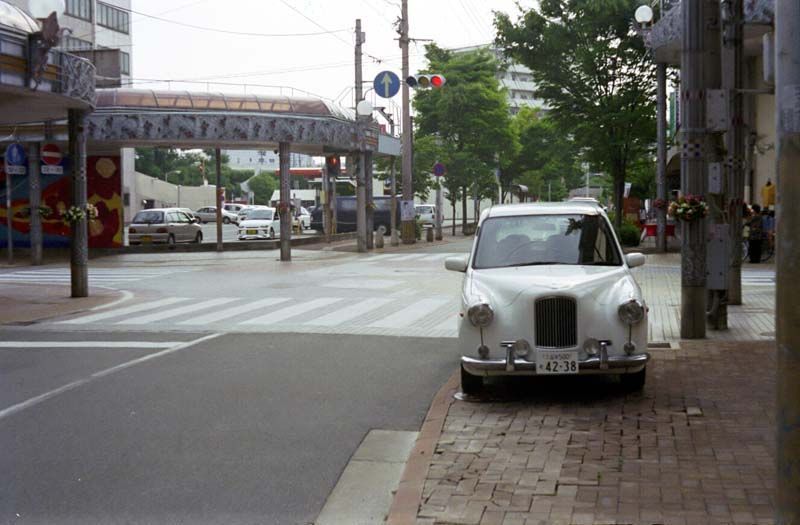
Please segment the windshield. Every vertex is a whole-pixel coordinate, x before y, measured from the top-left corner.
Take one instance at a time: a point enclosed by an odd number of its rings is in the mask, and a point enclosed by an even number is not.
[[[599,215],[542,215],[497,217],[488,219],[481,225],[474,265],[475,269],[550,264],[587,265],[621,265],[621,258],[607,222]]]
[[[142,224],[153,223],[159,223],[163,222],[163,212],[157,211],[141,211],[137,213],[132,221],[134,223]]]
[[[247,215],[247,220],[272,220],[273,216],[273,210],[251,210]]]

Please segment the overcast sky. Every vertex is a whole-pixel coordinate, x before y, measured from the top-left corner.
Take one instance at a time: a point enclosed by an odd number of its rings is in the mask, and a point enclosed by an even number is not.
[[[242,93],[244,89],[240,84],[249,84],[248,92],[275,92],[255,85],[288,86],[340,101],[344,105],[351,106],[354,81],[354,21],[360,17],[366,37],[364,47],[364,80],[373,79],[378,72],[387,69],[400,74],[401,60],[393,23],[400,14],[400,0],[132,0],[132,22],[133,30],[132,67],[137,87],[166,88],[164,83],[145,83],[138,79],[190,79],[203,83],[191,84],[171,83],[173,89],[207,90],[206,82],[224,82],[238,85],[210,85],[211,90]],[[493,39],[492,10],[498,10],[514,14],[518,12],[514,0],[409,0],[410,35],[414,38],[431,38],[444,47],[459,47],[490,43]],[[142,16],[138,12],[216,30],[268,34],[334,32],[315,36],[281,37],[242,36],[188,28]],[[411,71],[424,66],[424,42],[411,45]]]

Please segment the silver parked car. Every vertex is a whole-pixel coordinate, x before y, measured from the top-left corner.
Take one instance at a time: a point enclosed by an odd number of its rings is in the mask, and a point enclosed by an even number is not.
[[[200,208],[194,213],[203,223],[212,222],[216,222],[216,206],[208,206],[206,207]],[[223,224],[238,223],[238,219],[237,215],[223,208],[221,212]]]
[[[135,245],[153,243],[159,243],[174,244],[180,242],[190,242],[201,243],[203,238],[201,226],[185,213],[175,208],[154,209],[142,210],[135,215],[129,226],[128,231],[129,245]]]

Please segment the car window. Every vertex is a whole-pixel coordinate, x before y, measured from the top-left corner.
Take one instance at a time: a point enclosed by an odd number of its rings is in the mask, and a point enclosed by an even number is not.
[[[177,212],[168,212],[166,216],[166,221],[169,223],[175,223],[179,222],[179,218]]]
[[[248,219],[257,220],[273,220],[273,210],[252,210],[250,214],[248,214]]]
[[[184,222],[188,223],[192,222],[192,219],[190,215],[184,212],[182,213],[178,213],[179,218],[179,222]]]
[[[163,223],[164,213],[160,211],[153,211],[145,210],[137,213],[132,221],[133,223],[144,224]]]
[[[433,213],[433,207],[431,206],[417,206],[416,209],[416,213],[421,214],[428,214]]]
[[[599,265],[621,265],[621,259],[612,233],[607,221],[601,215],[535,215],[529,216],[496,217],[488,219],[481,225],[475,259],[474,268],[490,268],[544,264]]]

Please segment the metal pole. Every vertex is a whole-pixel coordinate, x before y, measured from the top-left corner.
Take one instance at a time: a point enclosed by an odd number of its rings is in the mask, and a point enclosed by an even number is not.
[[[374,218],[373,209],[374,205],[373,192],[373,155],[371,151],[365,151],[362,156],[364,165],[365,197],[366,233],[366,247],[369,251],[374,248]]]
[[[356,177],[356,219],[357,241],[357,252],[367,252],[366,239],[366,195],[364,177],[364,157],[363,153],[354,153],[351,157]]]
[[[797,379],[800,375],[800,310],[796,304],[800,279],[800,215],[794,207],[800,198],[800,186],[798,180],[800,173],[800,4],[795,0],[777,0],[775,14],[776,37],[775,42],[776,57],[775,96],[777,103],[777,226],[776,289],[777,397],[777,478],[776,525],[796,524],[800,522],[800,383]]]
[[[667,154],[666,135],[667,120],[666,111],[666,64],[658,62],[657,67],[657,169],[656,174],[657,196],[662,202],[666,202],[666,158]],[[666,241],[666,208],[656,208],[657,226],[656,252],[666,252],[667,248]]]
[[[435,240],[442,240],[443,238],[442,230],[443,214],[443,195],[442,190],[441,177],[437,177],[436,201],[435,222]]]
[[[731,0],[732,23],[728,27],[725,54],[732,63],[728,68],[732,76],[730,83],[734,92],[730,94],[730,130],[727,137],[728,161],[728,187],[731,249],[729,275],[728,304],[742,305],[741,273],[743,236],[742,231],[743,224],[742,209],[744,198],[744,181],[746,137],[744,115],[744,95],[740,90],[744,88],[743,26],[738,21],[743,19],[743,0]]]
[[[413,189],[412,138],[413,132],[410,113],[410,101],[409,88],[405,81],[409,74],[409,33],[408,0],[402,0],[400,25],[401,35],[399,41],[402,52],[402,112],[402,173],[403,201],[413,201],[414,193]],[[414,244],[416,239],[414,220],[402,220],[402,238],[404,244]]]
[[[216,242],[216,251],[223,252],[222,210],[224,191],[221,184],[221,152],[220,148],[215,148],[216,178]]]
[[[321,199],[322,209],[323,231],[326,243],[331,243],[331,238],[330,206],[329,202],[330,194],[330,176],[326,166],[322,166],[322,192]]]
[[[85,127],[86,111],[70,109],[68,113],[68,126],[71,167],[72,197],[72,205],[85,211],[87,202],[86,144],[86,132]],[[71,257],[70,261],[71,281],[71,297],[88,297],[89,293],[88,272],[88,238],[87,221],[85,217],[71,225]]]
[[[355,92],[354,90],[355,102],[354,107],[356,107],[363,97],[362,54],[362,42],[361,20],[356,18],[355,35]],[[357,114],[357,120],[360,118]]]
[[[681,186],[685,194],[705,195],[706,162],[705,83],[704,79],[705,25],[704,0],[685,0],[682,4],[683,26],[683,36],[681,66],[681,97],[684,105],[683,118],[683,141],[681,157]],[[682,222],[682,234],[681,337],[686,339],[705,338],[706,290],[706,246],[705,223],[702,219],[689,222]]]
[[[5,174],[6,176],[6,207],[7,229],[7,260],[9,265],[14,265],[13,235],[13,224],[12,201],[11,192],[12,194],[12,179],[10,173],[6,170]]]
[[[280,180],[280,255],[281,261],[291,261],[291,248],[292,226],[290,192],[290,144],[282,141],[279,146]]]
[[[397,233],[397,203],[396,180],[396,157],[393,156],[391,160],[390,172],[391,188],[391,203],[390,232],[391,246],[399,246],[399,241]],[[390,126],[390,131],[393,138],[395,135],[395,123],[393,119],[389,120]]]
[[[39,210],[41,202],[41,185],[40,172],[41,164],[40,157],[41,143],[32,143],[29,148],[28,157],[29,164],[28,168],[29,178],[30,235],[30,256],[32,265],[42,265],[42,248],[43,244],[42,219]]]

